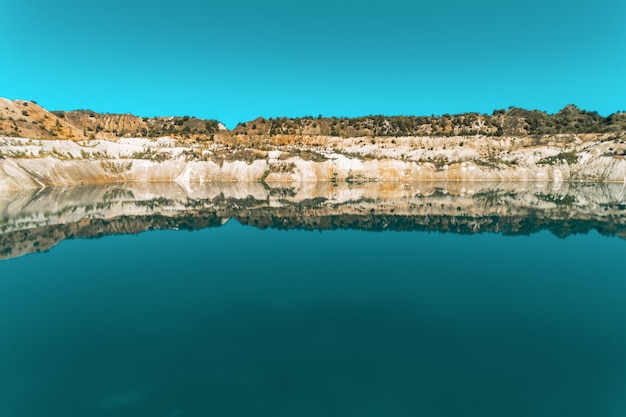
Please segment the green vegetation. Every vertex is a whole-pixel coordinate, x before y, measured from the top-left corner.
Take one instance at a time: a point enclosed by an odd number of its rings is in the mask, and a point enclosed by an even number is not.
[[[537,194],[537,198],[544,201],[554,203],[558,205],[573,206],[576,202],[576,197],[570,194],[564,196],[560,196],[553,194]]]
[[[577,163],[579,157],[576,151],[568,151],[566,152],[562,152],[557,155],[549,157],[543,158],[536,163],[539,165],[554,165],[559,164],[566,163],[570,165]]]
[[[296,168],[296,164],[292,162],[288,163],[282,161],[277,163],[269,165],[269,172],[274,173],[293,173]]]
[[[131,169],[133,164],[132,161],[126,163],[122,162],[104,161],[100,161],[100,165],[103,170],[112,174],[119,174],[123,172],[127,171]]]
[[[3,121],[0,125],[0,134],[7,136],[31,135],[36,138],[50,139],[54,138],[79,140],[89,138],[139,137],[152,138],[168,136],[186,143],[195,142],[206,143],[205,147],[221,144],[231,146],[243,145],[249,148],[269,150],[292,143],[298,143],[315,146],[324,142],[328,136],[342,138],[359,138],[374,145],[379,137],[389,137],[391,146],[405,142],[400,137],[457,137],[461,147],[472,143],[469,137],[477,135],[491,137],[532,137],[535,145],[546,145],[552,141],[562,142],[576,139],[572,135],[601,134],[603,140],[613,139],[626,140],[626,112],[620,111],[605,117],[596,112],[583,110],[573,105],[567,106],[555,114],[513,107],[495,110],[490,114],[473,113],[414,116],[395,116],[373,115],[352,118],[340,117],[307,116],[294,118],[280,117],[266,119],[261,118],[239,123],[232,131],[220,130],[221,125],[217,120],[197,118],[189,115],[178,117],[139,117],[128,114],[99,114],[91,110],[61,111],[52,112],[56,117],[46,122],[37,118],[26,102],[21,102],[21,119],[14,120],[15,114],[4,114]],[[314,154],[311,159],[319,159]]]
[[[158,152],[151,150],[147,149],[141,152],[135,152],[131,155],[130,159],[139,159],[148,160],[156,162],[162,162],[167,160],[171,158],[171,154],[167,152]]]
[[[292,157],[299,157],[300,159],[308,161],[321,162],[328,160],[327,157],[317,152],[305,150],[302,150],[297,148],[292,150],[289,152],[284,152],[280,155],[279,159],[284,160],[288,159]]]
[[[201,141],[210,140],[211,136],[220,129],[218,120],[208,120],[198,119],[192,116],[184,116],[175,118],[144,118],[143,121],[147,127],[139,129],[135,132],[129,132],[132,136],[155,137],[170,136],[181,137],[186,139],[190,139],[194,137]]]
[[[626,131],[626,113],[622,112],[615,113],[605,118],[594,112],[582,110],[573,105],[569,105],[554,115],[536,110],[528,110],[512,107],[507,110],[495,110],[491,115],[475,113],[467,113],[454,115],[446,114],[439,116],[396,116],[390,117],[379,115],[351,118],[319,118],[314,121],[313,117],[293,118],[280,118],[270,119],[271,125],[268,135],[325,135],[343,137],[374,136],[469,136],[474,135],[497,136],[512,136],[573,134],[619,132]],[[235,128],[235,132],[242,132],[246,123],[242,123]]]

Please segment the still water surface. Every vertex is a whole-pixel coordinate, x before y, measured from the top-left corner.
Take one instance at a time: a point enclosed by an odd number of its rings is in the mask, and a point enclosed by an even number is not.
[[[522,236],[401,231],[375,232],[349,229],[320,231],[259,229],[232,219],[223,226],[192,231],[150,231],[135,235],[111,235],[96,239],[64,240],[50,251],[0,261],[0,415],[8,417],[159,416],[436,416],[626,416],[626,280],[623,269],[626,240],[593,232],[559,238],[545,230]]]

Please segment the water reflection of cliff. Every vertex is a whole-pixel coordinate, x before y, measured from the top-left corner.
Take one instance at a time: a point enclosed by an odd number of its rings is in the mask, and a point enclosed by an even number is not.
[[[270,189],[259,183],[204,184],[188,190],[174,183],[141,183],[32,190],[0,194],[0,260],[28,253],[47,250],[63,239],[100,237],[105,235],[135,233],[153,229],[197,229],[220,226],[233,217],[241,223],[261,228],[302,229],[339,229],[433,231],[470,234],[488,232],[516,235],[548,230],[560,237],[596,230],[605,235],[616,235],[626,239],[626,191],[623,184],[533,183],[414,183],[362,184],[306,183]]]

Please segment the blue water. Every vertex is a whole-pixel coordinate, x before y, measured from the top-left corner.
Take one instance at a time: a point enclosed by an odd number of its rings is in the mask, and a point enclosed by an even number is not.
[[[495,234],[462,235],[418,232],[369,232],[350,230],[317,232],[262,230],[230,222],[223,227],[193,231],[158,231],[88,240],[65,240],[51,251],[0,262],[0,417],[162,416],[167,417],[208,416],[478,416],[626,416],[626,278],[622,270],[626,241],[593,233],[560,239],[544,231],[530,236],[506,237]]]

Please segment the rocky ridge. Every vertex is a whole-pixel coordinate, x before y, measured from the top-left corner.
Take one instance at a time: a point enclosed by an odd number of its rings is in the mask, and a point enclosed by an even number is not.
[[[115,182],[173,181],[188,187],[192,184],[226,181],[255,181],[270,184],[309,181],[323,182],[420,181],[539,181],[626,182],[626,115],[618,112],[606,118],[569,106],[555,115],[517,109],[497,111],[492,115],[469,114],[437,117],[391,117],[373,116],[351,119],[334,118],[262,119],[240,124],[230,132],[217,120],[202,120],[194,117],[142,118],[130,115],[99,114],[87,110],[68,112],[50,112],[32,102],[0,99],[0,190],[7,190]]]

